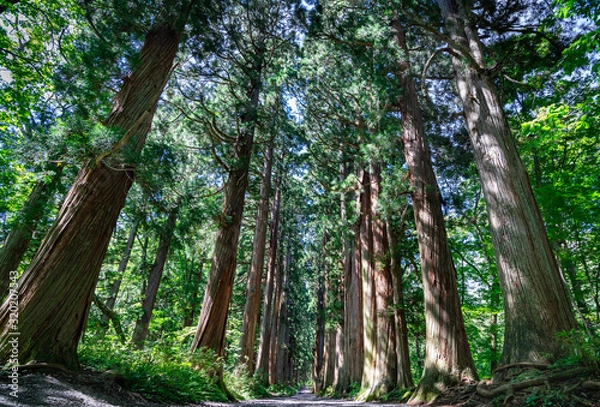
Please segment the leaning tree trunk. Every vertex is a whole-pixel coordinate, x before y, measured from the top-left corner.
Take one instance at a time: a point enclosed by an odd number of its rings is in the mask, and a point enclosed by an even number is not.
[[[245,200],[245,196],[248,184],[248,176],[250,164],[259,103],[259,96],[261,85],[262,55],[257,55],[254,70],[249,79],[246,104],[245,110],[241,116],[242,128],[238,131],[233,153],[234,159],[225,187],[225,197],[219,227],[216,238],[212,264],[205,292],[197,329],[192,345],[192,351],[204,348],[212,349],[218,356],[224,355],[224,341],[229,305],[232,292],[236,266],[238,245]]]
[[[521,160],[498,94],[493,82],[493,70],[486,69],[482,43],[472,22],[470,3],[460,0],[439,0],[439,4],[453,48],[452,60],[457,85],[471,141],[489,216],[492,239],[504,300],[505,314],[505,331],[502,364],[524,362],[549,363],[559,354],[556,333],[576,329],[577,325],[571,305],[547,236],[540,212],[532,190],[527,172]]]
[[[178,47],[183,20],[178,16],[180,26],[175,29],[167,25],[156,26],[146,37],[136,69],[130,74],[115,99],[112,111],[105,123],[108,127],[122,129],[126,134],[114,148],[91,162],[80,171],[56,219],[19,284],[19,312],[18,327],[13,326],[9,300],[0,307],[0,361],[6,362],[10,354],[10,331],[15,327],[20,333],[19,362],[23,364],[32,360],[63,365],[71,369],[78,369],[77,345],[85,325],[100,269],[117,219],[133,181],[135,170],[134,164],[115,157],[108,166],[103,161],[124,146],[135,155],[141,151],[150,128],[157,102],[169,77]]]
[[[164,227],[160,234],[159,242],[156,257],[149,276],[142,304],[142,313],[136,323],[132,337],[132,341],[137,349],[143,349],[148,332],[149,326],[153,311],[164,268],[174,234],[179,208],[176,207],[170,211]]]
[[[41,217],[49,203],[62,175],[63,166],[53,166],[54,173],[49,182],[44,179],[38,180],[18,215],[3,245],[0,249],[0,301],[7,297],[10,273],[16,271],[29,246],[33,234]]]
[[[239,364],[245,364],[247,373],[250,377],[254,372],[255,363],[254,360],[254,351],[256,339],[256,332],[260,308],[261,290],[261,284],[263,276],[268,218],[270,189],[272,171],[273,151],[273,140],[267,146],[264,161],[264,166],[260,191],[260,201],[257,215],[250,272],[248,276],[246,294],[246,302],[244,310],[242,326],[242,335],[240,341],[241,354]]]
[[[273,305],[273,294],[277,259],[279,220],[281,201],[281,192],[280,187],[281,179],[281,175],[278,175],[274,184],[274,200],[271,212],[269,247],[269,252],[265,282],[262,323],[261,324],[261,331],[259,345],[259,351],[257,357],[257,366],[256,370],[262,374],[263,383],[268,385],[268,373],[270,346],[271,338],[272,334],[271,329],[271,321]]]
[[[404,151],[409,174],[409,180],[412,192],[413,209],[419,244],[425,302],[426,320],[426,347],[424,371],[418,388],[412,397],[411,401],[430,401],[448,386],[460,383],[463,379],[472,380],[477,378],[467,338],[457,289],[456,272],[447,238],[444,219],[441,207],[441,199],[426,139],[418,98],[413,80],[408,75],[407,70],[410,64],[407,58],[400,62],[402,92],[400,108],[402,118]],[[402,25],[398,19],[394,19],[392,23],[396,42],[408,53]]]

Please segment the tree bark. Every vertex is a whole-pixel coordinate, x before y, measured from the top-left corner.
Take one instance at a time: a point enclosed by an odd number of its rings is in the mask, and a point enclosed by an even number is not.
[[[16,271],[24,256],[29,246],[33,234],[41,217],[49,203],[62,175],[63,166],[52,166],[53,175],[49,181],[42,179],[38,180],[19,213],[3,245],[0,249],[0,300],[5,299],[8,292],[8,288],[10,281],[9,277],[11,271]]]
[[[319,266],[317,277],[317,295],[316,324],[315,347],[314,352],[313,373],[314,393],[317,394],[321,393],[324,389],[325,363],[326,322],[325,315],[326,310],[325,305],[325,286],[324,265],[324,261]],[[323,239],[323,248],[325,248],[327,241],[327,233],[325,233]]]
[[[159,243],[154,263],[152,267],[146,288],[142,305],[142,313],[136,323],[132,337],[132,341],[137,349],[143,349],[148,332],[149,326],[153,311],[164,268],[170,248],[174,233],[178,215],[178,206],[170,211],[163,229],[160,234]]]
[[[346,370],[349,384],[361,382],[364,359],[364,328],[362,312],[364,303],[363,298],[363,291],[361,266],[362,262],[361,257],[361,242],[360,227],[362,215],[355,227],[355,236],[353,246],[349,253],[347,262],[350,263],[346,266],[345,283],[346,287],[344,299],[345,325],[345,347],[347,366]],[[358,193],[356,199],[357,210],[360,214],[361,200],[361,193]]]
[[[117,270],[117,274],[111,286],[110,293],[105,305],[108,310],[113,311],[120,288],[124,274],[126,270],[130,257],[139,225],[141,222],[138,218],[133,223],[125,247],[125,249],[122,256]],[[100,322],[107,326],[109,321],[109,316],[105,312]]]
[[[238,244],[248,182],[248,174],[252,152],[261,84],[261,73],[263,61],[263,55],[256,55],[256,64],[252,73],[248,79],[248,84],[246,106],[241,118],[242,127],[238,130],[234,148],[234,162],[229,174],[225,189],[225,198],[219,227],[216,238],[213,260],[205,292],[197,329],[192,345],[192,351],[203,348],[211,349],[219,356],[224,355],[224,341],[229,305],[232,292],[236,266]]]
[[[377,326],[375,292],[373,261],[373,239],[372,216],[371,187],[372,182],[369,171],[365,168],[361,168],[361,184],[363,189],[361,195],[360,226],[360,238],[361,266],[363,305],[363,325],[364,355],[361,386],[361,393],[366,392],[370,389],[373,384],[374,376],[374,371],[376,367],[376,338]]]
[[[424,371],[418,388],[411,398],[412,401],[432,401],[445,387],[459,383],[463,380],[475,380],[477,377],[466,334],[458,293],[455,268],[447,239],[445,224],[441,207],[441,198],[426,139],[418,98],[413,80],[408,75],[407,68],[411,65],[408,59],[398,62],[401,74],[402,95],[400,101],[400,109],[402,117],[404,150],[412,193],[413,209],[419,244],[425,302],[426,320],[426,345]],[[392,23],[396,42],[408,53],[408,48],[405,41],[403,28],[399,19],[394,19]]]
[[[274,285],[272,314],[270,318],[271,324],[271,340],[269,346],[268,371],[269,375],[269,384],[276,384],[278,380],[278,372],[279,352],[282,326],[281,315],[283,295],[284,274],[283,259],[283,253],[281,252],[277,264]]]
[[[365,384],[364,377],[362,387],[367,391],[360,398],[367,400],[380,398],[395,388],[397,379],[397,363],[395,349],[395,330],[393,322],[393,314],[390,309],[393,301],[392,279],[390,265],[386,258],[389,247],[385,230],[385,224],[379,213],[379,198],[381,187],[381,172],[379,164],[371,163],[370,168],[370,201],[372,236],[372,244],[373,302],[375,324],[373,349],[374,353],[374,366],[370,370],[371,376]],[[369,387],[365,387],[368,382]]]
[[[565,286],[562,281],[530,183],[528,175],[520,158],[493,81],[493,72],[484,66],[483,46],[471,18],[470,4],[461,0],[439,0],[439,4],[454,51],[452,58],[458,91],[462,101],[464,114],[474,153],[489,216],[492,239],[504,299],[505,315],[505,330],[502,363],[507,364],[522,362],[551,362],[560,350],[555,337],[558,332],[576,329],[577,325]]]
[[[403,278],[403,273],[400,262],[400,255],[398,249],[398,242],[397,234],[391,222],[387,222],[386,228],[390,249],[390,264],[392,280],[394,308],[395,331],[396,342],[395,346],[397,362],[397,374],[396,387],[400,389],[405,389],[414,387],[411,369],[408,340],[408,333],[405,309],[404,310]]]
[[[91,302],[101,266],[117,219],[133,180],[135,169],[133,164],[115,159],[109,167],[102,162],[110,154],[104,154],[83,168],[79,173],[60,210],[56,220],[20,282],[18,291],[19,311],[18,329],[25,340],[19,342],[19,361],[23,364],[31,360],[64,365],[71,369],[78,369],[77,345],[86,322]],[[125,81],[113,104],[113,108],[105,124],[126,131],[127,145],[130,153],[137,154],[143,146],[152,121],[157,102],[170,75],[172,66],[179,44],[179,37],[182,27],[173,28],[166,25],[155,27],[147,36],[141,52],[138,66]],[[10,354],[9,334],[14,327],[10,314],[11,301],[7,300],[0,309],[0,360],[5,362]]]
[[[272,208],[270,227],[269,252],[265,285],[265,288],[259,350],[257,357],[257,371],[262,372],[263,378],[263,383],[268,384],[268,372],[271,334],[271,321],[273,305],[273,298],[275,274],[276,270],[278,241],[279,218],[281,203],[281,192],[280,187],[281,179],[281,175],[278,175],[274,184],[274,200]]]
[[[246,294],[246,301],[242,323],[242,334],[240,342],[241,354],[238,364],[244,364],[246,367],[246,372],[250,376],[254,373],[255,361],[254,362],[255,351],[256,333],[260,308],[261,290],[261,283],[263,276],[268,218],[273,156],[273,140],[267,146],[265,154],[264,165],[260,190],[260,199],[256,222],[250,271],[248,275]]]

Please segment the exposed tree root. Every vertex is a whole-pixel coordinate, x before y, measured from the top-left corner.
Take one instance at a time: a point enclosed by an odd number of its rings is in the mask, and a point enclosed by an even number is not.
[[[482,396],[488,398],[493,398],[506,393],[510,394],[522,390],[532,387],[542,385],[554,381],[566,379],[579,375],[588,371],[590,369],[584,368],[577,368],[550,375],[541,377],[520,382],[505,384],[493,389],[487,389],[483,388],[484,382],[480,382],[477,386],[477,393]]]
[[[519,362],[521,363],[516,363],[504,365],[497,368],[493,371],[493,375],[501,372],[507,370],[514,368],[531,368],[541,370],[545,370],[550,366],[547,364],[536,363],[526,362]]]

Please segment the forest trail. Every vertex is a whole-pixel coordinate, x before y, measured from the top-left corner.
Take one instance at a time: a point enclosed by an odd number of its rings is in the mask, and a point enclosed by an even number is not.
[[[209,407],[226,407],[230,406],[251,407],[257,406],[268,407],[276,407],[280,406],[295,407],[322,406],[323,407],[365,407],[369,406],[386,407],[398,407],[407,406],[404,404],[397,404],[374,402],[367,403],[345,400],[341,400],[319,397],[313,394],[308,388],[304,387],[295,395],[291,397],[282,397],[239,402],[237,403],[217,403],[211,402],[204,404]]]

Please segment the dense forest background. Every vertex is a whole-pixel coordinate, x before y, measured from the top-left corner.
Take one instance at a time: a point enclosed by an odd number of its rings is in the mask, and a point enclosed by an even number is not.
[[[149,396],[187,401],[236,395],[255,398],[266,386],[275,389],[310,381],[317,392],[373,398],[402,397],[423,376],[418,397],[429,400],[435,380],[488,378],[501,366],[524,362],[569,367],[597,360],[600,313],[600,193],[599,4],[586,0],[430,1],[268,1],[138,0],[126,1],[33,0],[0,2],[0,241],[0,295],[6,299],[10,287],[19,287],[22,335],[21,362],[41,361],[79,368],[118,369]],[[494,115],[495,108],[503,113],[497,121],[516,151],[505,175],[487,175],[485,157],[499,157],[501,146],[473,144],[488,136],[474,116]],[[430,365],[433,349],[456,339],[460,357],[445,367]],[[536,219],[538,207],[543,226],[526,232],[519,218]],[[527,277],[520,265],[539,263],[543,273]],[[533,191],[534,201],[507,188],[512,183]],[[0,326],[7,337],[8,299],[1,311]],[[482,109],[485,92],[493,93],[498,106]],[[446,269],[427,283],[428,258],[434,270]],[[441,317],[426,302],[447,313],[448,332]],[[550,328],[542,333],[528,310]],[[481,86],[481,94],[463,90],[470,85]],[[183,381],[179,393],[164,390]],[[218,385],[199,384],[197,374]],[[535,345],[545,335],[552,345]],[[23,278],[15,285],[13,271]]]

